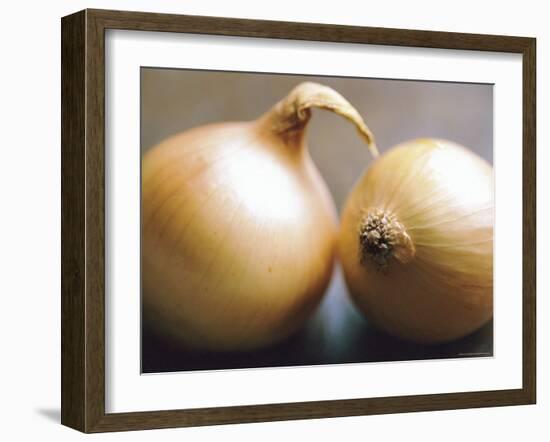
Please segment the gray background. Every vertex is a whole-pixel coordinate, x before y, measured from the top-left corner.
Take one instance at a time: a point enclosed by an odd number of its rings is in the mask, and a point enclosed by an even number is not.
[[[141,73],[141,142],[142,154],[167,136],[207,123],[226,121],[242,121],[255,119],[283,97],[301,81],[315,81],[334,88],[350,101],[363,117],[375,136],[381,153],[400,142],[419,137],[441,137],[463,144],[492,163],[493,147],[493,89],[491,85],[413,81],[345,78],[142,68]],[[142,335],[142,368],[143,372],[334,363],[401,360],[492,355],[492,322],[467,338],[447,344],[434,346],[419,346],[389,337],[374,330],[350,303],[340,271],[337,267],[328,291],[319,309],[302,331],[285,342],[265,350],[244,354],[213,354],[187,351],[166,340],[144,327]],[[308,131],[308,142],[311,155],[324,178],[340,211],[350,189],[371,161],[367,148],[350,123],[330,112],[315,110]]]

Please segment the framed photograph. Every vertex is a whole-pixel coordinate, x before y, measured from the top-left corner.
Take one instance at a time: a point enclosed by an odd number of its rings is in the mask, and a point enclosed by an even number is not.
[[[98,10],[83,10],[62,20],[62,423],[83,433],[528,404],[536,403],[535,306],[535,186],[536,44],[534,38]]]

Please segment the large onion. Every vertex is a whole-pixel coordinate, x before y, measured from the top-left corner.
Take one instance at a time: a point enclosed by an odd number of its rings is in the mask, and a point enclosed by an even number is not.
[[[376,152],[370,133],[359,115],[344,98],[329,88],[313,83],[302,83],[257,121],[214,124],[193,129],[170,138],[144,155],[142,170],[142,264],[144,317],[157,332],[174,338],[186,345],[214,350],[243,350],[255,348],[280,340],[297,329],[319,303],[331,276],[336,238],[336,215],[330,195],[307,151],[304,133],[313,106],[328,109],[351,120],[370,145],[371,151]]]
[[[376,160],[361,178],[350,195],[343,211],[339,239],[339,252],[349,290],[356,304],[372,323],[392,334],[417,342],[440,342],[459,338],[477,329],[492,318],[493,261],[493,178],[492,167],[479,157],[461,146],[444,140],[420,139],[397,146]]]

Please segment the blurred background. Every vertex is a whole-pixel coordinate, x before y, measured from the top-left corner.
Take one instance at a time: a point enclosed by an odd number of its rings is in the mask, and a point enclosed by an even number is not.
[[[213,122],[253,120],[266,111],[302,81],[315,81],[331,87],[343,95],[359,112],[375,136],[380,153],[401,142],[420,137],[443,138],[462,144],[492,163],[493,157],[493,85],[379,79],[347,78],[146,68],[141,68],[141,155],[166,137],[193,127]],[[456,342],[432,346],[417,345],[395,339],[378,332],[357,312],[351,303],[339,268],[337,268],[325,298],[316,313],[299,333],[282,343],[260,351],[240,354],[218,354],[188,351],[144,328],[142,332],[142,373],[174,371],[390,361],[465,357],[493,356],[492,322],[473,334]],[[329,187],[338,209],[342,208],[348,193],[371,160],[367,147],[349,122],[330,112],[315,110],[308,129],[308,142],[311,155]]]

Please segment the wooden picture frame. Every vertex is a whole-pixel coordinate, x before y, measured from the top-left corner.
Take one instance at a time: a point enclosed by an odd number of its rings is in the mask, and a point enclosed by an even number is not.
[[[535,298],[536,268],[536,93],[536,42],[533,38],[301,23],[99,10],[84,10],[62,19],[62,317],[62,424],[86,432],[97,432],[315,418],[528,404],[535,404],[536,392]],[[105,29],[155,31],[298,40],[517,53],[522,55],[523,78],[523,385],[519,389],[323,401],[123,413],[105,413],[105,271],[104,267],[105,233]]]

